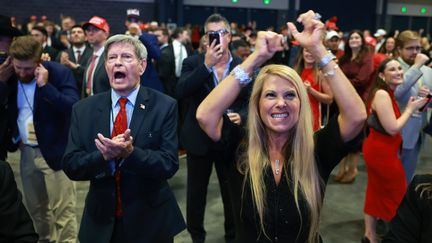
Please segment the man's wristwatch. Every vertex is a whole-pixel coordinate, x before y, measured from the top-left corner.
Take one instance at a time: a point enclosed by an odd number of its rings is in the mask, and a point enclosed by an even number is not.
[[[245,86],[252,81],[252,79],[249,75],[249,74],[244,71],[240,66],[236,66],[231,72],[230,75],[233,75],[235,79],[237,79],[238,80],[240,85],[243,86]]]

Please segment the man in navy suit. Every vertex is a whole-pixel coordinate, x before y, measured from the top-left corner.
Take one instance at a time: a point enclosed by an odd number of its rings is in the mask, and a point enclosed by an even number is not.
[[[90,181],[90,188],[87,196],[79,234],[80,243],[104,243],[108,242],[149,243],[156,242],[160,243],[173,242],[173,237],[186,227],[175,198],[166,180],[173,176],[178,169],[176,128],[177,124],[177,106],[175,100],[155,90],[140,85],[140,76],[145,72],[147,52],[143,44],[133,37],[125,35],[117,35],[108,39],[105,45],[105,66],[111,87],[110,91],[101,93],[82,100],[73,107],[68,145],[63,160],[63,170],[73,180]]]
[[[33,220],[39,236],[39,242],[76,242],[77,225],[75,212],[76,194],[73,182],[68,179],[61,169],[61,160],[66,146],[70,120],[70,114],[72,106],[79,98],[76,84],[71,71],[60,64],[53,62],[40,62],[42,47],[32,36],[22,36],[14,40],[8,51],[16,74],[6,82],[0,82],[0,90],[5,90],[8,94],[8,122],[7,139],[10,152],[20,148],[20,169],[26,205]]]
[[[110,86],[108,80],[107,74],[103,65],[105,57],[104,54],[104,45],[109,36],[110,32],[110,28],[107,22],[104,18],[97,16],[93,16],[90,20],[83,25],[83,29],[84,29],[89,43],[93,49],[93,54],[89,59],[84,73],[84,77],[82,85],[81,96],[83,98],[102,92],[109,90]]]

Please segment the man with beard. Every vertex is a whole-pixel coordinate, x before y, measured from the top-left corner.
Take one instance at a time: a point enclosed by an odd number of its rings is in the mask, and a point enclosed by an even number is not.
[[[84,76],[84,73],[90,58],[91,58],[93,51],[91,47],[87,45],[87,39],[83,28],[79,25],[76,25],[71,28],[71,38],[70,36],[71,47],[61,53],[58,58],[60,63],[71,69],[74,75],[75,79],[77,83],[78,90],[82,90],[82,84]]]
[[[7,148],[12,152],[20,148],[20,170],[27,209],[34,222],[36,230],[39,235],[39,242],[76,242],[77,225],[75,212],[76,194],[74,185],[66,176],[61,169],[61,160],[66,146],[72,105],[79,99],[75,81],[70,70],[56,62],[41,62],[42,46],[32,36],[23,36],[15,39],[10,46],[9,53],[17,78],[12,78],[0,85],[0,91],[5,89],[8,94],[8,125],[6,133],[6,139],[11,145]]]
[[[397,38],[396,45],[400,54],[398,59],[405,73],[405,80],[411,80],[411,82],[404,82],[395,89],[395,96],[399,104],[401,111],[404,110],[409,98],[413,96],[425,97],[432,89],[432,69],[424,65],[429,59],[427,56],[421,53],[420,36],[415,32],[407,30],[400,33]],[[401,132],[403,140],[401,158],[407,179],[407,184],[409,184],[414,174],[421,146],[425,136],[422,133],[422,128],[426,125],[427,119],[427,112],[416,112],[411,116],[406,124],[402,129]],[[410,67],[414,67],[413,72],[406,72]]]

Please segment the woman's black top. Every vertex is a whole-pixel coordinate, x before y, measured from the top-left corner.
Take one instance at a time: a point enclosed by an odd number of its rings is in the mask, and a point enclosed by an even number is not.
[[[249,181],[247,179],[245,187],[243,187],[245,177],[237,169],[237,165],[231,165],[228,169],[230,172],[229,186],[234,210],[236,227],[236,242],[246,243],[255,242],[306,242],[310,226],[309,215],[306,202],[303,195],[299,194],[299,203],[301,214],[301,218],[297,209],[294,198],[293,189],[293,183],[290,179],[290,171],[284,170],[289,168],[289,161],[282,171],[283,175],[278,186],[276,185],[271,167],[269,167],[265,172],[264,182],[266,187],[266,206],[264,220],[264,226],[266,235],[261,231],[259,217],[257,211],[254,207]],[[362,137],[361,133],[351,141],[344,143],[341,138],[339,127],[336,117],[329,121],[327,126],[315,133],[315,156],[320,175],[323,181],[322,190],[324,192],[326,183],[332,170],[339,162],[344,157],[361,143]],[[240,127],[233,129],[234,125],[225,116],[222,141],[227,144],[229,148],[233,148],[237,147],[244,136],[244,132]]]

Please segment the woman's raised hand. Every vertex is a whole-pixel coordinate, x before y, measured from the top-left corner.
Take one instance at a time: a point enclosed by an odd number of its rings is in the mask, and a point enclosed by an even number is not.
[[[322,38],[324,30],[324,24],[320,20],[321,16],[310,9],[308,12],[302,14],[298,17],[297,22],[302,23],[304,28],[303,27],[303,31],[299,32],[294,23],[290,22],[287,23],[289,29],[294,37],[303,47],[307,49],[311,52],[313,52],[319,48],[324,47],[322,43]]]

